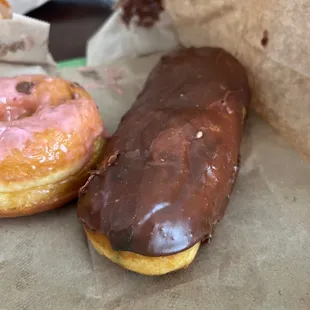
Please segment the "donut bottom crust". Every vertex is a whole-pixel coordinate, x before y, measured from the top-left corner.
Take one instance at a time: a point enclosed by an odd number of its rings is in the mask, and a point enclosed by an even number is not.
[[[197,253],[200,246],[200,242],[196,243],[193,247],[179,253],[167,256],[155,257],[150,257],[130,252],[122,251],[116,251],[112,249],[109,239],[103,234],[91,231],[85,227],[84,227],[87,237],[97,252],[111,260],[113,262],[121,266],[126,269],[133,271],[137,273],[149,276],[157,276],[166,274],[175,271],[186,268],[190,265],[196,256]]]
[[[20,191],[10,192],[0,192],[0,218],[10,218],[30,215],[54,209],[63,206],[77,197],[79,189],[83,186],[89,177],[89,172],[94,169],[102,153],[105,141],[102,137],[95,141],[90,158],[86,164],[80,170],[63,180],[59,180],[56,182]]]

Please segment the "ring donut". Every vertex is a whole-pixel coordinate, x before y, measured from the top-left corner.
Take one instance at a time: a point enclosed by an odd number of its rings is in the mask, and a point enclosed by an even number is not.
[[[59,207],[76,197],[79,189],[86,181],[89,176],[89,171],[93,169],[102,151],[105,142],[103,121],[96,105],[87,92],[76,83],[72,83],[58,78],[53,79],[46,76],[35,75],[0,79],[0,217],[14,217],[32,214]]]

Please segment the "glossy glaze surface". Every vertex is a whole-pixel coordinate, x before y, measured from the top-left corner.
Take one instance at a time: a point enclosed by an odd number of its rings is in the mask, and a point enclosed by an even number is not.
[[[100,167],[81,191],[78,206],[78,215],[87,228],[105,234],[115,250],[131,251],[145,256],[163,256],[180,252],[211,236],[215,224],[223,217],[238,170],[239,150],[242,136],[244,113],[250,99],[250,91],[245,70],[236,59],[221,49],[213,48],[192,48],[178,51],[164,57],[150,74],[142,91],[128,113],[123,117],[118,129],[109,141],[105,154],[105,158]]]
[[[90,124],[91,130],[83,131],[84,121],[92,118],[92,115],[98,115],[98,110],[96,104],[90,99],[86,97],[80,99],[73,91],[72,95],[65,87],[66,83],[76,90],[79,86],[60,80],[57,84],[57,80],[42,76],[23,76],[16,78],[0,78],[0,162],[17,150],[22,152],[27,142],[35,139],[33,134],[42,133],[48,130],[54,130],[63,133],[66,138],[61,140],[69,140],[71,136],[77,133],[79,134],[86,152],[91,148],[93,143],[97,137],[103,133],[102,122],[100,121]],[[71,154],[68,148],[68,143],[54,145],[50,153],[54,154],[58,152]],[[25,151],[24,157],[34,156],[33,152],[27,154]]]

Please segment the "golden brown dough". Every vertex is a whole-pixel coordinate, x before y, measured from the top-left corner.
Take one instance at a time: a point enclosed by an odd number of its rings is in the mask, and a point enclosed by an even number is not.
[[[28,215],[59,207],[76,197],[79,189],[86,181],[89,176],[89,171],[95,167],[103,148],[105,142],[103,122],[97,107],[87,92],[77,84],[60,79],[52,79],[46,76],[36,75],[0,79],[0,217],[12,217]]]
[[[151,276],[162,275],[188,267],[194,259],[200,246],[200,242],[196,244],[192,247],[180,253],[172,255],[159,257],[150,257],[124,251],[117,251],[113,250],[109,241],[105,235],[92,232],[86,228],[85,230],[88,238],[96,250],[101,254],[105,256],[113,262],[129,270],[145,275]]]

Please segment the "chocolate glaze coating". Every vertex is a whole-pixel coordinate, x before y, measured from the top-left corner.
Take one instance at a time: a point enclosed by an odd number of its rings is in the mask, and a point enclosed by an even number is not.
[[[215,224],[223,217],[238,170],[238,160],[243,128],[243,120],[245,109],[250,101],[250,91],[245,70],[235,58],[223,50],[216,48],[192,48],[180,50],[164,56],[148,77],[144,88],[131,108],[122,119],[118,129],[109,141],[105,154],[105,158],[100,167],[81,191],[78,206],[78,216],[88,228],[106,234],[115,250],[129,251],[148,256],[162,256],[180,252],[209,237],[212,233]]]
[[[155,22],[159,20],[160,14],[163,10],[162,0],[121,0],[118,5],[118,7],[122,7],[123,10],[122,15],[123,22],[127,25],[129,25],[133,18],[136,17],[136,24],[142,27],[148,28],[153,26]]]

